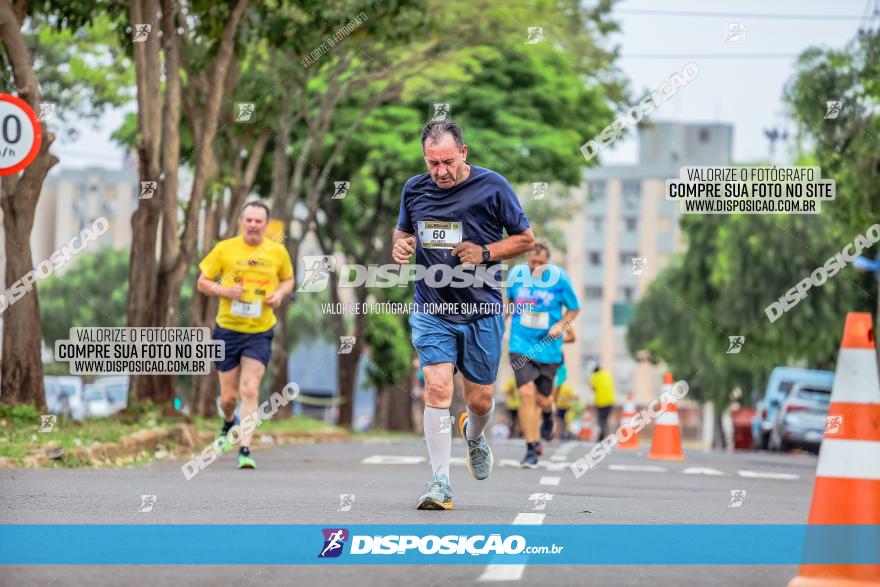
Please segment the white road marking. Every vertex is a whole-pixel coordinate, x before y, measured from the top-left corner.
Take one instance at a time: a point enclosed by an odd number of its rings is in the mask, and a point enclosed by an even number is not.
[[[372,455],[361,460],[362,464],[387,465],[413,465],[425,463],[427,458],[418,456],[392,455]],[[738,476],[746,478],[759,478],[781,480],[796,480],[801,477],[797,474],[744,470],[738,470]],[[638,465],[608,464],[608,470],[617,471],[655,473],[663,473],[670,472],[667,468],[655,465]],[[725,476],[721,470],[705,467],[689,467],[679,472],[682,474],[716,476]],[[539,461],[538,466],[545,469],[549,472],[567,470],[571,467],[571,462],[561,462]],[[499,467],[521,468],[520,462],[514,459],[499,459],[494,463]],[[540,485],[558,485],[560,477],[546,476],[541,478]],[[450,465],[464,465],[466,460],[462,457],[450,457]],[[553,479],[557,482],[544,482]]]
[[[568,458],[567,457],[566,455],[553,454],[555,455],[551,456],[550,460],[556,462],[560,461],[564,461]]]
[[[523,513],[518,513],[514,519],[513,524],[518,525],[541,525],[546,515],[542,513],[527,512]]]
[[[525,569],[525,564],[519,564],[509,565],[507,564],[489,564],[477,581],[484,582],[520,581]]]
[[[720,471],[715,469],[702,467],[690,467],[682,471],[682,474],[694,474],[716,476],[721,476],[725,474]]]
[[[362,464],[368,464],[391,465],[402,465],[419,464],[425,462],[425,457],[411,456],[387,455],[373,455],[362,460]]]
[[[547,463],[539,462],[539,466],[543,464],[548,471],[562,471],[570,468],[571,464],[570,462],[553,462]]]
[[[739,476],[747,478],[759,478],[787,480],[792,480],[799,479],[799,476],[794,474],[753,471],[747,470],[739,470],[738,472]]]
[[[547,476],[542,476],[539,482],[540,485],[557,486],[560,484],[561,477]]]
[[[608,466],[608,470],[637,472],[667,472],[667,469],[663,467],[652,465],[624,465],[612,464]]]
[[[489,563],[486,568],[477,581],[483,582],[520,581],[527,565],[523,564],[506,565],[504,564],[495,564]],[[532,512],[518,513],[513,522],[516,525],[541,525],[546,515]]]

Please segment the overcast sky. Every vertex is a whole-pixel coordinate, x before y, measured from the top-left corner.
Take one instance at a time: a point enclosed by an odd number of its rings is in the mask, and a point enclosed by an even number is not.
[[[766,127],[794,128],[786,119],[782,96],[784,84],[792,75],[795,56],[810,46],[841,48],[853,38],[871,0],[837,0],[833,2],[817,0],[738,0],[734,3],[715,0],[626,0],[617,5],[615,13],[623,31],[613,39],[622,47],[620,66],[631,81],[633,90],[640,97],[693,60],[699,67],[699,76],[650,116],[652,120],[672,120],[686,122],[721,122],[734,124],[734,156],[738,163],[766,159],[769,155],[768,143],[761,130]],[[97,132],[89,123],[78,124],[80,139],[72,143],[56,142],[52,149],[61,160],[56,170],[93,166],[120,168],[124,153],[110,141],[109,135],[122,121],[123,109],[105,115]],[[636,158],[636,138],[628,137],[602,153],[602,161],[610,163],[634,163]],[[740,42],[727,42],[728,26],[735,23],[744,25]],[[784,149],[777,148],[777,162],[785,161]],[[672,15],[646,14],[641,11],[669,11]],[[732,13],[721,16],[702,16],[705,12]],[[797,18],[796,15],[820,15],[816,18]],[[784,19],[760,15],[790,15]]]

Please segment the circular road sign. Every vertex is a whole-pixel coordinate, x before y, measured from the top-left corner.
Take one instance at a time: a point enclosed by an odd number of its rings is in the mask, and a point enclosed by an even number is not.
[[[42,129],[32,108],[25,101],[9,94],[0,94],[0,176],[6,176],[14,174],[24,169],[34,160],[40,148],[42,140]]]

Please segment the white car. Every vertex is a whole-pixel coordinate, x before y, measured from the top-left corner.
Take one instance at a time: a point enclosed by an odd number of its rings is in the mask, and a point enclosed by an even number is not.
[[[127,407],[128,399],[128,377],[105,377],[96,380],[93,384],[86,384],[83,394],[87,417],[105,417],[123,410]]]
[[[45,399],[48,413],[79,420],[86,418],[85,405],[83,399],[83,383],[81,378],[77,376],[44,376]]]

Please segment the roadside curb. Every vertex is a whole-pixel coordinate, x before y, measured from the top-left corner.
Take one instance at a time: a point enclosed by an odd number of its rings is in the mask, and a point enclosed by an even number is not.
[[[32,449],[22,459],[20,464],[7,457],[0,457],[0,468],[43,468],[56,461],[93,467],[110,466],[123,466],[123,459],[152,456],[153,460],[161,460],[184,457],[196,449],[200,450],[214,441],[214,434],[209,432],[198,432],[194,424],[179,424],[169,429],[159,428],[143,429],[123,437],[119,442],[94,442],[88,446],[77,446],[69,449],[53,444]],[[332,430],[313,432],[280,431],[262,434],[255,432],[253,441],[256,447],[268,447],[285,444],[309,444],[344,441],[353,438],[350,432]]]

